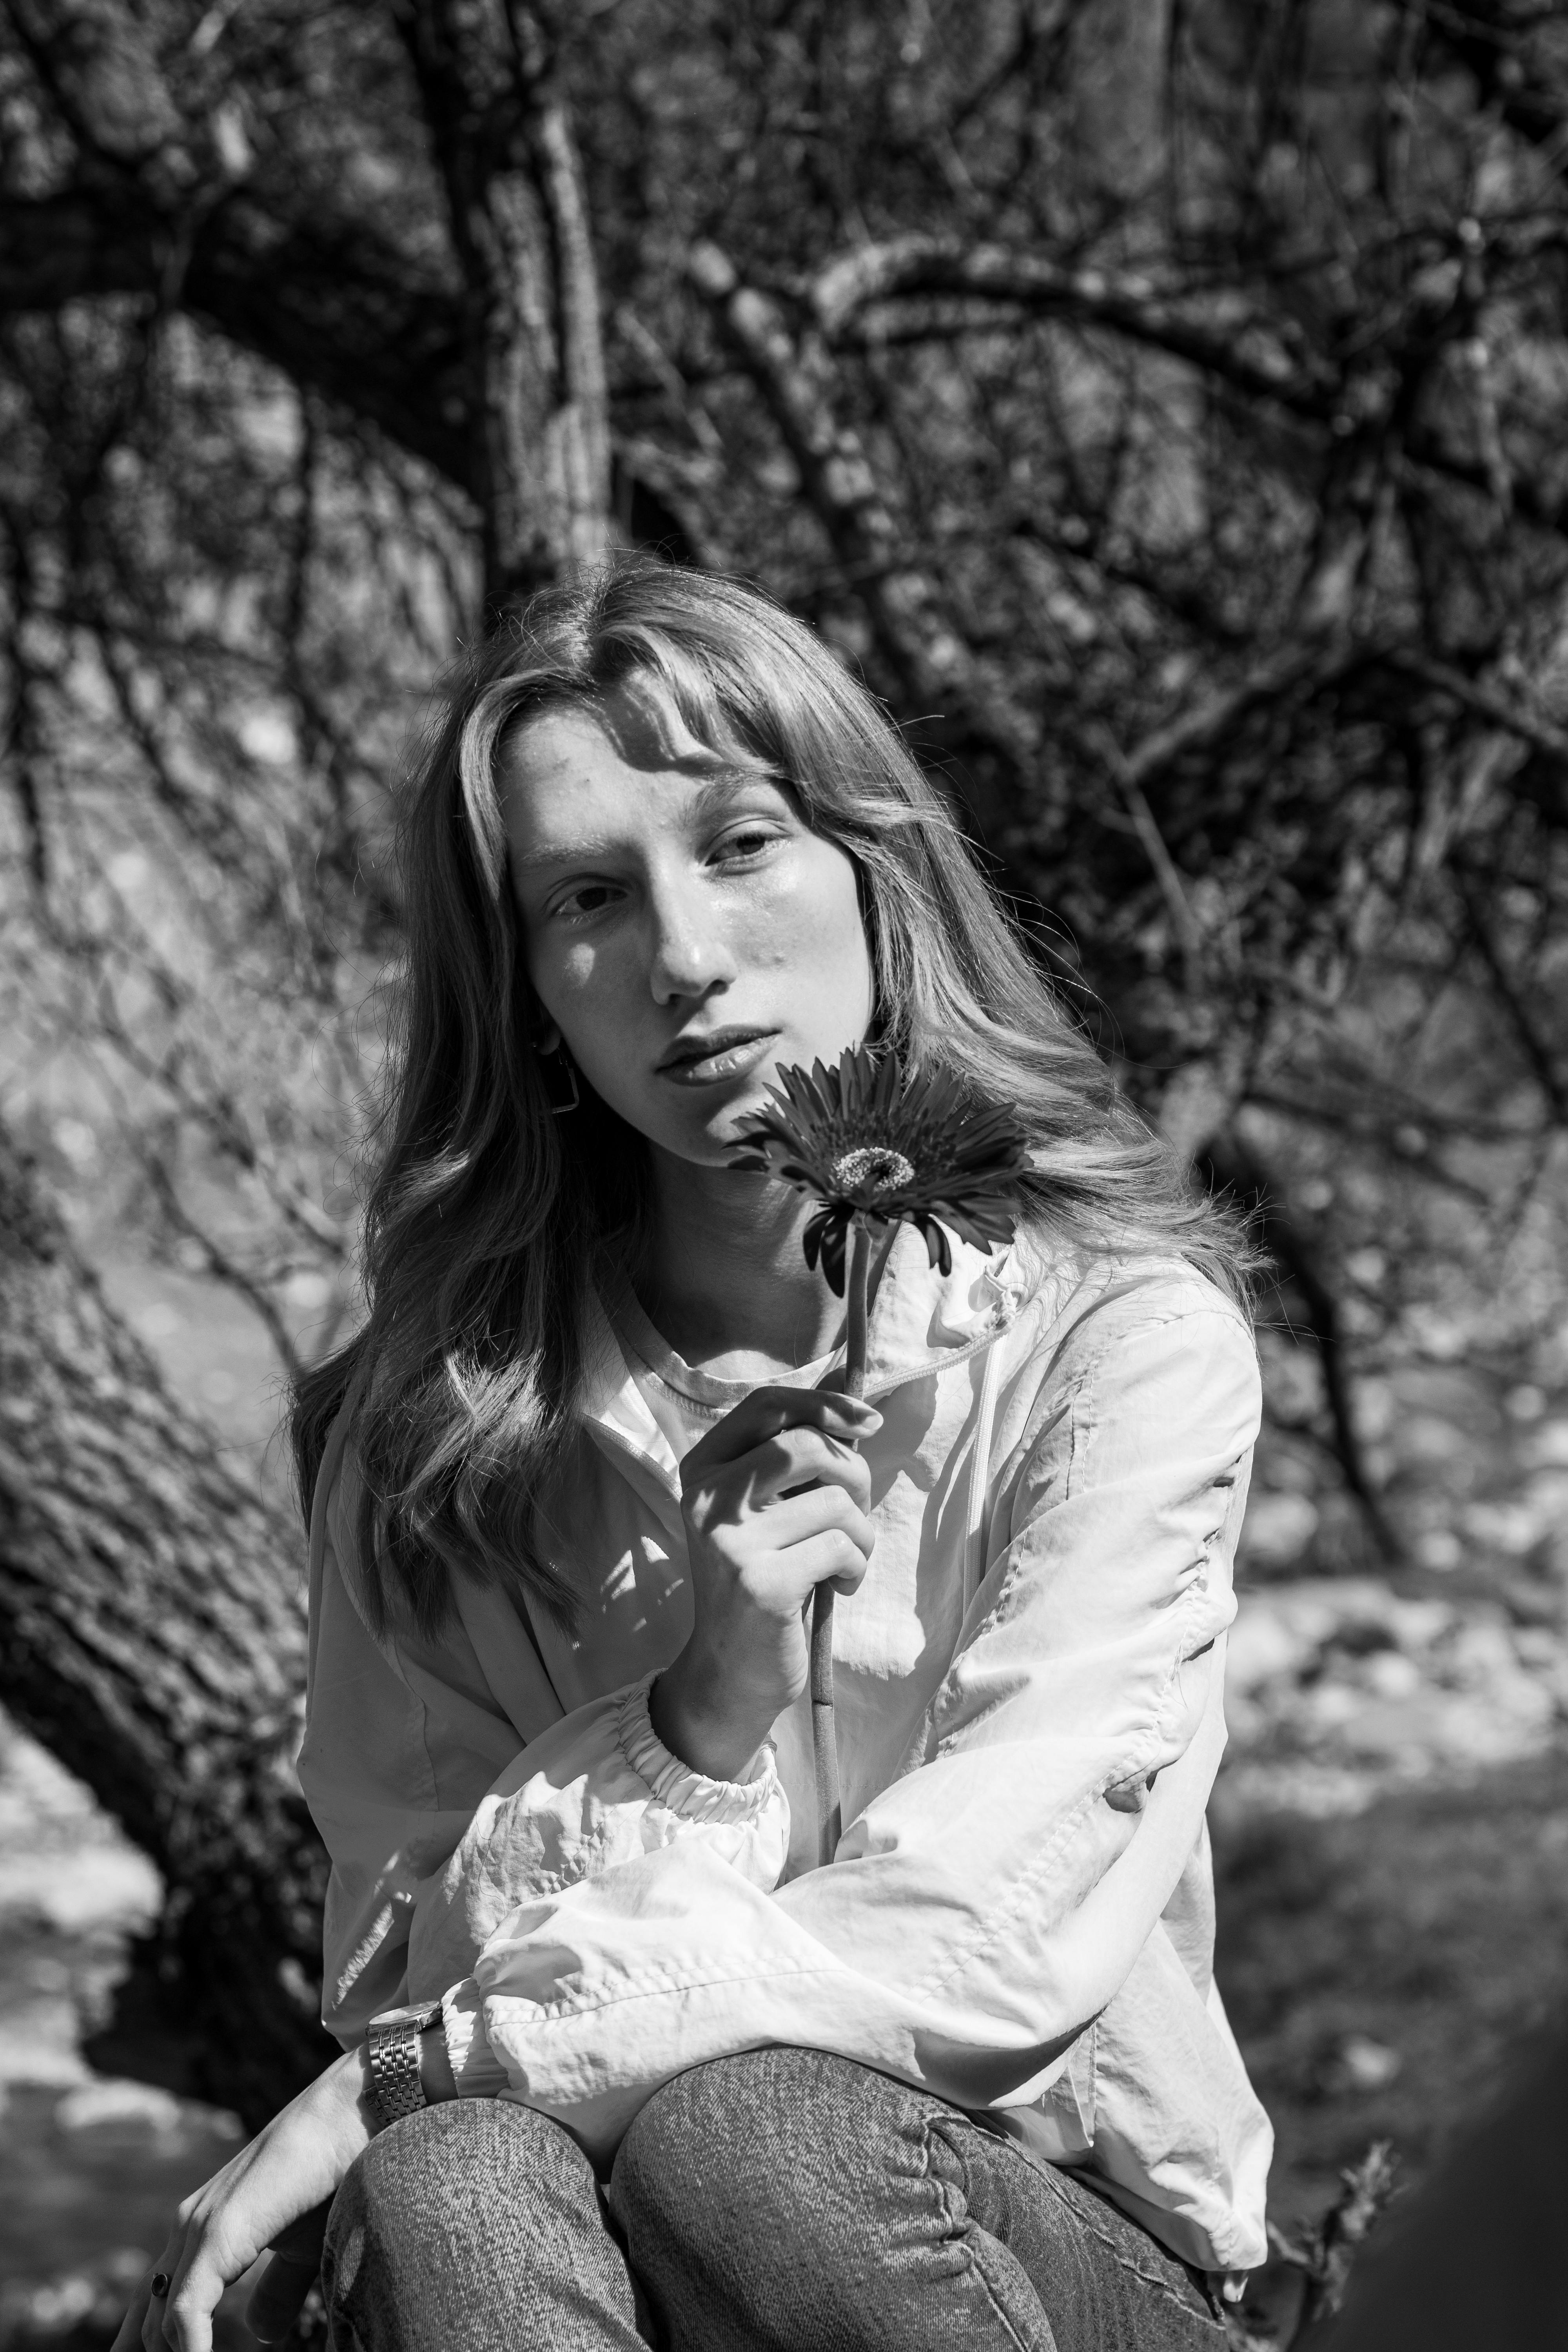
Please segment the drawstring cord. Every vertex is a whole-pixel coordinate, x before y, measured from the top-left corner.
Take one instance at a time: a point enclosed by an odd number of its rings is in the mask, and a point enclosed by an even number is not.
[[[982,1580],[984,1570],[984,1541],[989,1465],[1005,1326],[1001,1326],[990,1346],[984,1350],[973,1444],[971,1456],[964,1555],[963,1604],[966,1611]]]

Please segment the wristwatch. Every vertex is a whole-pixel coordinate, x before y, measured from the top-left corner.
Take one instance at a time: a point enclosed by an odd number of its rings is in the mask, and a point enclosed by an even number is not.
[[[418,2111],[427,2104],[420,2075],[420,2035],[442,2020],[442,2003],[438,2000],[390,2009],[372,2018],[367,2028],[368,2056],[376,2105],[385,2124]]]

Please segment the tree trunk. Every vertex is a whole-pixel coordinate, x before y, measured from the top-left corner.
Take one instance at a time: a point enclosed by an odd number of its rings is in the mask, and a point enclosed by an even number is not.
[[[593,235],[575,139],[543,27],[531,10],[490,0],[399,0],[397,17],[417,78],[464,277],[472,472],[481,506],[487,609],[493,614],[541,586],[602,562],[611,544],[608,402]]]
[[[126,1991],[142,2026],[184,2049],[176,2085],[234,2108],[255,2129],[334,2053],[318,2021],[323,1855],[292,1772],[307,1664],[300,1533],[224,1466],[216,1434],[175,1402],[149,1356],[112,1313],[12,1142],[0,1128],[0,1633],[5,1654],[4,1700],[20,1722],[82,1780],[164,1874],[169,1897]],[[111,2029],[105,2053],[124,2071],[134,2058]]]

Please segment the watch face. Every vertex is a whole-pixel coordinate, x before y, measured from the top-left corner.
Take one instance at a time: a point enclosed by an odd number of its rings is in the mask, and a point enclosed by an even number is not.
[[[439,2021],[442,2015],[442,2003],[437,2001],[406,2005],[380,2012],[370,2020],[370,2030],[386,2031],[399,2028],[410,2028],[416,2031],[423,2032]]]

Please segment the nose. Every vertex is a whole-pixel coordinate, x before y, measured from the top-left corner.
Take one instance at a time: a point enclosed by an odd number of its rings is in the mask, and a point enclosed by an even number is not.
[[[709,894],[696,877],[668,875],[658,877],[649,892],[649,982],[656,1003],[666,1005],[684,998],[700,998],[729,984],[735,976],[734,961]]]

